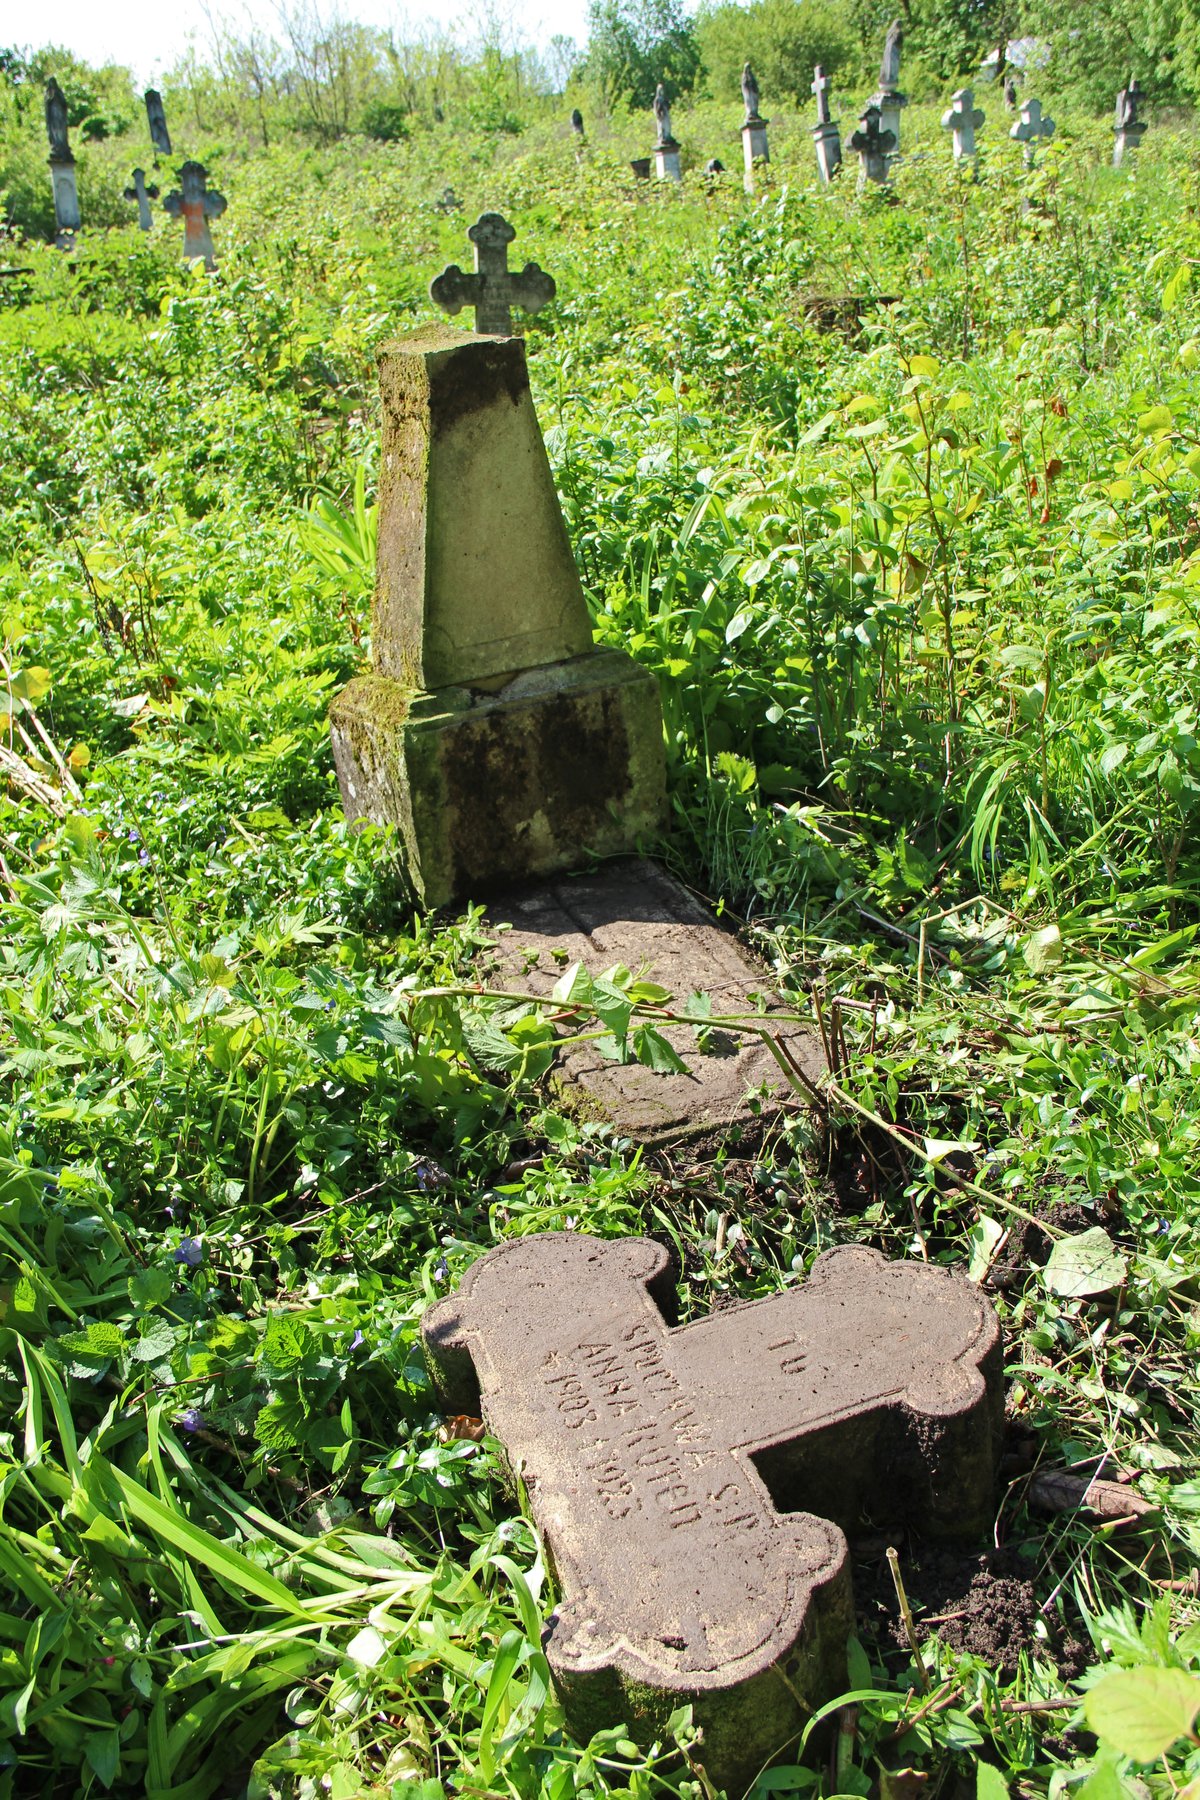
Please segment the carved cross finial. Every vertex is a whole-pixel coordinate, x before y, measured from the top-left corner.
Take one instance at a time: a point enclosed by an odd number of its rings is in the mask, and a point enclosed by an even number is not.
[[[886,158],[895,150],[897,141],[894,131],[881,129],[879,107],[871,105],[866,108],[860,120],[859,128],[852,134],[849,141],[850,147],[863,159],[869,174],[874,164],[882,164],[886,170]],[[871,175],[874,180],[884,177]]]
[[[683,1700],[694,1700],[711,1777],[738,1793],[844,1677],[844,1646],[851,1625],[845,1531],[913,1528],[935,1537],[971,1536],[989,1527],[1003,1401],[999,1327],[989,1303],[968,1280],[930,1264],[891,1262],[864,1246],[843,1246],[818,1257],[806,1284],[671,1329],[663,1316],[675,1301],[667,1252],[646,1238],[603,1241],[573,1232],[526,1236],[487,1254],[468,1271],[456,1295],[430,1308],[421,1324],[426,1350],[444,1405],[455,1411],[479,1411],[522,1477],[561,1587],[545,1648],[566,1707],[613,1704],[613,1683],[638,1691],[641,1728],[651,1732]]]
[[[1010,128],[1010,138],[1023,144],[1026,163],[1032,165],[1038,142],[1043,139],[1048,140],[1053,137],[1056,127],[1055,121],[1047,115],[1043,115],[1041,103],[1036,97],[1022,101],[1019,120]]]
[[[208,221],[222,215],[228,206],[225,197],[217,191],[207,189],[207,171],[199,162],[187,161],[179,170],[180,190],[173,190],[163,201],[164,210],[175,217],[182,217],[184,222],[184,254],[187,259],[203,258],[207,269],[215,268],[215,256]]]
[[[456,264],[449,265],[430,285],[430,296],[436,305],[453,316],[466,305],[475,309],[475,330],[482,334],[509,336],[513,334],[512,307],[534,314],[556,297],[556,283],[535,262],[527,263],[519,273],[508,270],[508,246],[516,236],[514,228],[498,213],[483,213],[467,234],[474,247],[475,273],[467,274]]]
[[[985,115],[982,110],[974,107],[973,92],[971,88],[957,90],[953,97],[953,105],[942,115],[942,126],[953,133],[953,152],[956,160],[973,158],[976,154],[975,133],[985,123]]]
[[[811,90],[816,98],[818,109],[818,124],[831,124],[829,93],[831,88],[831,80],[826,74],[822,65],[817,64],[814,69],[814,81],[811,85]]]
[[[159,192],[157,185],[146,183],[144,169],[136,166],[132,172],[132,185],[124,190],[124,198],[130,202],[136,202],[139,214],[139,226],[147,232],[152,228],[152,213],[149,203],[150,199],[157,197]]]

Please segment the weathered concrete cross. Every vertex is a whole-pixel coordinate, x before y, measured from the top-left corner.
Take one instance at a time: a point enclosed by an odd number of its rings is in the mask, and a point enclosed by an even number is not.
[[[485,212],[466,233],[474,246],[475,273],[469,275],[453,263],[430,283],[430,295],[436,305],[453,316],[466,305],[475,309],[475,330],[480,334],[513,335],[512,306],[517,306],[529,313],[535,313],[555,298],[556,282],[535,263],[527,263],[518,274],[508,269],[508,246],[516,236],[514,228],[499,213]]]
[[[152,227],[152,211],[149,203],[151,198],[157,198],[159,191],[157,185],[146,185],[145,172],[141,167],[135,167],[132,173],[132,185],[124,190],[124,198],[130,202],[136,202],[138,207],[139,223],[142,230],[149,231]]]
[[[227,205],[225,197],[217,191],[207,189],[207,172],[199,162],[187,161],[179,170],[180,190],[171,191],[163,201],[164,210],[176,217],[182,216],[184,223],[184,254],[186,259],[203,258],[206,269],[215,269],[215,256],[208,221],[223,214]]]
[[[814,69],[814,81],[811,85],[811,90],[816,98],[818,109],[818,124],[831,124],[829,95],[831,87],[831,80],[825,72],[822,65],[816,65]]]
[[[703,1760],[714,1783],[739,1790],[799,1729],[805,1714],[843,1686],[851,1606],[845,1530],[914,1528],[936,1537],[973,1537],[990,1525],[1002,1406],[999,1326],[987,1300],[964,1278],[930,1264],[890,1262],[868,1248],[847,1245],[819,1256],[805,1285],[670,1330],[663,1319],[675,1300],[666,1251],[646,1238],[602,1241],[572,1232],[514,1239],[470,1268],[457,1294],[427,1311],[421,1330],[442,1401],[454,1412],[481,1412],[526,1491],[561,1593],[546,1648],[573,1729],[582,1737],[623,1717],[639,1737],[660,1734],[672,1709],[690,1701],[705,1735]]]
[[[1138,148],[1147,128],[1146,122],[1139,118],[1138,109],[1143,95],[1135,75],[1126,87],[1118,92],[1115,110],[1113,166],[1120,167],[1124,161],[1126,152]]]
[[[1019,120],[1010,128],[1010,138],[1024,145],[1024,161],[1029,168],[1033,166],[1038,142],[1044,138],[1047,142],[1053,137],[1056,127],[1055,121],[1048,116],[1043,115],[1041,103],[1036,97],[1022,101]]]
[[[943,128],[952,131],[953,152],[955,160],[974,159],[976,155],[975,132],[984,125],[985,115],[983,111],[974,107],[973,89],[965,88],[954,92],[952,107],[944,113],[941,121]]]
[[[888,181],[889,157],[897,149],[896,133],[889,129],[881,129],[879,108],[872,103],[865,110],[860,120],[859,128],[850,136],[849,147],[859,155],[862,178],[879,183]]]
[[[811,90],[816,98],[818,109],[818,121],[812,129],[821,180],[828,185],[841,164],[842,156],[840,133],[837,123],[831,117],[829,94],[831,82],[821,65],[816,65]]]

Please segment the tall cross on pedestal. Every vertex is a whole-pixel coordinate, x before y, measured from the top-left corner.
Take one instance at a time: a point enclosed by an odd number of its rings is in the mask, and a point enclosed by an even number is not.
[[[973,90],[965,87],[953,94],[953,106],[942,115],[942,126],[953,133],[953,153],[956,161],[973,160],[976,155],[975,133],[983,125],[985,118],[983,111],[974,107]]]
[[[1056,128],[1055,121],[1042,113],[1041,102],[1034,97],[1024,101],[1021,106],[1019,119],[1010,129],[1010,137],[1024,146],[1024,157],[1027,168],[1033,166],[1038,142],[1044,138],[1047,142],[1053,136]]]
[[[184,220],[184,254],[187,259],[203,258],[206,269],[215,269],[215,256],[208,221],[223,214],[227,205],[225,197],[217,191],[207,189],[207,172],[199,162],[188,161],[178,170],[181,189],[172,191],[163,201],[164,211]]]
[[[818,122],[812,129],[821,180],[827,185],[841,164],[842,154],[840,133],[837,122],[831,118],[829,94],[831,82],[822,65],[816,65],[811,90],[816,99],[818,108]]]
[[[515,239],[515,230],[500,214],[490,212],[482,214],[467,234],[474,247],[475,273],[469,274],[453,263],[430,283],[430,297],[439,308],[454,316],[466,305],[475,310],[475,331],[481,334],[509,336],[513,334],[512,309],[515,305],[532,315],[555,298],[556,282],[535,263],[527,263],[519,273],[508,269],[508,245]]]
[[[832,122],[831,117],[829,95],[832,83],[821,64],[814,67],[814,81],[811,85],[811,90],[816,99],[818,108],[818,124],[828,124]]]
[[[136,166],[132,172],[132,185],[124,190],[124,198],[131,203],[137,202],[139,217],[139,224],[142,230],[149,231],[152,227],[152,214],[149,202],[151,198],[157,198],[159,191],[157,185],[146,185],[144,169]]]

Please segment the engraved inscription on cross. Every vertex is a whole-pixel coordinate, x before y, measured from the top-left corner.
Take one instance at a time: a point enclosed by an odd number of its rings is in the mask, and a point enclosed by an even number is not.
[[[535,313],[555,298],[556,284],[535,262],[527,263],[519,273],[508,269],[508,246],[516,236],[515,230],[500,214],[483,213],[467,234],[474,247],[475,273],[465,273],[457,264],[452,264],[431,282],[429,293],[435,304],[453,316],[466,305],[475,309],[475,330],[482,334],[512,336],[512,308],[516,306],[529,313]]]
[[[604,1705],[648,1720],[656,1694],[666,1710],[691,1698],[706,1735],[706,1765],[718,1785],[740,1776],[743,1755],[765,1761],[796,1726],[795,1705],[818,1705],[842,1680],[850,1603],[845,1530],[913,1527],[934,1537],[972,1536],[989,1525],[1002,1405],[999,1328],[989,1302],[966,1279],[931,1265],[887,1261],[875,1250],[845,1245],[822,1255],[805,1285],[671,1329],[664,1320],[675,1296],[665,1250],[647,1239],[602,1241],[577,1233],[551,1233],[515,1240],[481,1258],[467,1273],[457,1294],[428,1310],[421,1326],[434,1381],[448,1410],[481,1413],[524,1486],[561,1594],[546,1650],[570,1719],[590,1731]],[[757,1738],[740,1703],[731,1725],[730,1696],[760,1678],[768,1699]]]
[[[1010,128],[1010,138],[1024,145],[1024,159],[1028,167],[1033,166],[1038,143],[1042,140],[1050,141],[1054,134],[1057,125],[1052,118],[1043,114],[1040,99],[1031,98],[1022,102],[1018,121]]]

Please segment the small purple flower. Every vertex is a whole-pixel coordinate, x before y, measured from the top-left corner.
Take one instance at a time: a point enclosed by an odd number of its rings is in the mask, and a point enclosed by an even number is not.
[[[356,1329],[349,1348],[352,1351],[358,1348],[364,1341],[364,1335],[361,1329]]]
[[[168,1219],[174,1220],[175,1209],[173,1204],[167,1204],[163,1209],[164,1212]]]
[[[140,864],[145,865],[151,860],[148,852],[145,848],[139,849],[138,858]]]
[[[449,1274],[449,1268],[446,1256],[443,1254],[434,1268],[433,1273],[434,1279],[439,1282],[444,1282],[448,1280]]]
[[[204,1415],[202,1411],[193,1407],[188,1407],[179,1416],[179,1424],[186,1432],[194,1432],[202,1428],[204,1424]]]
[[[196,1268],[202,1263],[204,1255],[203,1248],[200,1240],[196,1238],[184,1237],[174,1252],[174,1261],[190,1268]]]
[[[140,832],[134,827],[129,827],[127,835],[130,842],[140,842]]]

